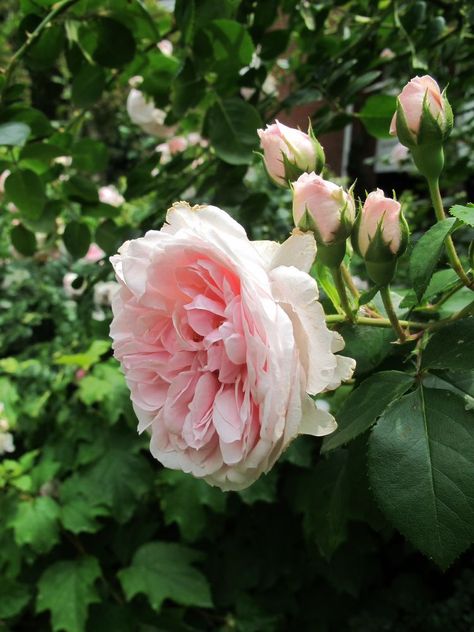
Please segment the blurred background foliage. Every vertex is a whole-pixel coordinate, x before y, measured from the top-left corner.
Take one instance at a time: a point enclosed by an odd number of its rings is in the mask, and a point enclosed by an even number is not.
[[[443,194],[448,204],[473,197],[474,90],[473,7],[469,0],[319,0],[182,0],[162,2],[151,0],[2,0],[0,19],[0,172],[0,403],[0,630],[187,632],[205,630],[256,632],[296,630],[377,632],[471,630],[474,626],[472,553],[465,553],[445,574],[415,550],[385,521],[373,498],[365,474],[366,435],[322,459],[319,439],[299,437],[272,472],[245,492],[225,494],[178,472],[164,470],[147,452],[147,437],[138,437],[127,389],[111,353],[108,337],[112,272],[107,258],[124,241],[161,226],[167,208],[177,199],[220,205],[242,222],[252,238],[285,238],[291,228],[290,195],[269,185],[259,160],[256,129],[275,118],[305,128],[308,116],[327,150],[329,172],[347,182],[355,181],[358,194],[380,185],[401,195],[415,237],[432,222],[428,202],[416,198],[423,185],[406,159],[394,159],[387,132],[399,88],[415,74],[432,73],[448,91],[457,122],[449,147]],[[390,330],[380,330],[368,339],[363,328],[344,327],[348,354],[358,359],[357,383],[376,369],[404,369]],[[337,413],[352,384],[327,398],[327,404]],[[463,289],[449,300],[463,307]]]

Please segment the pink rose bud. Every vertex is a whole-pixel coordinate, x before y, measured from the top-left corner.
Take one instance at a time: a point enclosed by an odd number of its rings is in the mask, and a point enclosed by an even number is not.
[[[450,134],[453,123],[452,111],[444,91],[442,93],[437,83],[429,74],[422,77],[416,76],[404,87],[397,100],[397,110],[392,119],[390,129],[390,134],[398,136],[401,143],[409,148],[420,145],[441,144]]]
[[[315,137],[310,126],[307,134],[297,129],[291,128],[276,121],[274,124],[268,125],[265,130],[257,130],[260,138],[264,162],[268,175],[276,184],[286,187],[289,182],[294,182],[303,172],[320,172],[324,165],[325,160],[323,148]]]
[[[355,218],[355,205],[352,195],[336,184],[326,180],[314,173],[304,173],[292,184],[293,192],[293,216],[295,225],[303,230],[312,230],[315,234],[317,244],[329,245],[343,241],[350,235]]]
[[[386,197],[381,188],[369,194],[357,218],[352,238],[354,248],[365,261],[369,275],[378,285],[385,285],[390,282],[395,271],[396,259],[405,251],[408,240],[409,230],[399,202],[395,199]]]

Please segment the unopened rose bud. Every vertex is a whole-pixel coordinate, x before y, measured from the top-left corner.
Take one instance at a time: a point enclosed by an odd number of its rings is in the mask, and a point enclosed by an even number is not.
[[[285,187],[291,182],[295,181],[303,172],[320,172],[324,166],[325,158],[323,149],[319,142],[314,135],[310,126],[307,134],[297,129],[291,128],[276,121],[274,124],[268,125],[265,130],[257,130],[260,138],[264,162],[268,175],[276,184]]]
[[[404,87],[397,100],[397,109],[391,121],[390,134],[397,135],[400,142],[407,147],[411,149],[416,166],[423,175],[428,178],[438,178],[444,166],[443,145],[451,132],[453,125],[453,116],[451,107],[445,93],[441,91],[436,81],[429,74],[421,77],[415,77]]]
[[[305,231],[313,231],[318,247],[318,256],[323,263],[332,267],[338,266],[345,254],[345,241],[350,234],[355,220],[355,204],[351,192],[347,192],[340,186],[325,179],[314,173],[304,173],[292,184],[293,194],[293,218],[296,226]],[[330,255],[329,260],[325,255]]]
[[[408,241],[409,230],[399,202],[392,198],[385,197],[384,193],[380,188],[369,194],[357,218],[352,237],[353,246],[358,253],[365,261],[368,273],[374,282],[381,286],[386,285],[392,280],[395,271],[397,258],[405,251]]]

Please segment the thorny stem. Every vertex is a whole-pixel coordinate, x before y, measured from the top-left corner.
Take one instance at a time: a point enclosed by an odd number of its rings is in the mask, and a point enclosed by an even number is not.
[[[359,298],[360,294],[355,284],[351,274],[349,270],[343,262],[341,265],[341,270],[344,281],[349,289],[352,295],[356,300]]]
[[[351,309],[346,292],[341,270],[341,266],[337,267],[331,268],[331,271],[334,281],[341,303],[341,305],[349,321],[354,322],[354,316]]]
[[[458,312],[447,318],[438,321],[426,322],[403,320],[397,320],[401,327],[430,331],[439,329],[466,316],[474,315],[474,301]],[[391,322],[388,318],[375,318],[356,316],[353,323],[359,325],[389,328],[393,326]],[[327,324],[335,324],[348,322],[346,315],[330,314],[325,319]]]
[[[473,281],[470,280],[462,266],[461,262],[457,253],[452,239],[450,235],[448,235],[445,240],[445,245],[448,258],[453,268],[465,286],[474,290]],[[440,192],[438,179],[427,179],[432,202],[436,217],[438,222],[443,221],[446,217],[443,206],[443,202]]]
[[[406,339],[406,335],[402,328],[395,311],[392,301],[390,293],[389,285],[388,285],[381,288],[380,291],[384,306],[391,324],[393,328],[397,334],[399,339],[403,343]]]

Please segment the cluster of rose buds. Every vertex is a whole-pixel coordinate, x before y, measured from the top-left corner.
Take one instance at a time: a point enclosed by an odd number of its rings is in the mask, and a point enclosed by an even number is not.
[[[303,231],[313,231],[318,247],[318,259],[330,268],[338,268],[346,254],[346,239],[352,235],[354,246],[368,264],[369,274],[378,285],[382,278],[376,271],[383,268],[383,279],[387,278],[391,269],[393,275],[395,259],[406,249],[408,230],[398,201],[385,197],[380,189],[369,194],[356,219],[356,208],[352,188],[348,190],[318,175],[324,167],[324,151],[310,128],[307,134],[277,122],[263,130],[259,130],[265,167],[271,179],[280,185],[290,186],[293,193],[293,217],[295,225]]]
[[[276,122],[259,131],[265,167],[271,179],[280,186],[289,186],[293,193],[293,218],[296,226],[305,231],[313,231],[318,247],[318,258],[324,264],[332,268],[338,267],[344,258],[347,238],[351,235],[354,248],[365,261],[369,275],[378,286],[387,285],[393,277],[397,259],[406,249],[409,232],[400,203],[395,199],[388,197],[379,189],[368,194],[364,203],[359,203],[359,211],[356,218],[356,206],[351,187],[348,191],[333,182],[326,180],[320,175],[324,167],[324,150],[309,127],[308,134]],[[438,177],[442,168],[443,156],[442,146],[452,128],[453,118],[450,104],[434,79],[425,76],[416,77],[407,84],[399,96],[396,111],[390,127],[390,133],[397,134],[401,143],[410,149],[418,169],[427,177]]]

